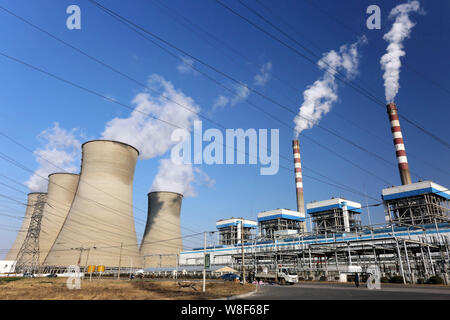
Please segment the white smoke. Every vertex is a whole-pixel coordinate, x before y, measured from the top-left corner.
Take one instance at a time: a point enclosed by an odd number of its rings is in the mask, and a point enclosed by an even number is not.
[[[228,105],[232,107],[233,106],[244,101],[248,98],[250,94],[250,90],[246,84],[233,84],[230,86],[234,87],[234,94],[232,97],[228,97],[221,95],[218,97],[213,105],[213,110],[216,110],[218,108],[222,108],[227,106]]]
[[[256,74],[254,78],[255,84],[259,86],[263,86],[268,82],[270,78],[270,74],[272,67],[272,63],[269,61],[261,66],[260,71],[260,73]]]
[[[123,142],[131,145],[137,148],[140,152],[140,159],[148,159],[163,155],[177,142],[171,141],[171,135],[173,131],[178,128],[184,128],[191,131],[194,120],[198,119],[197,114],[200,109],[191,98],[176,90],[172,83],[157,75],[152,75],[149,79],[149,86],[162,91],[160,95],[155,97],[145,92],[137,94],[132,102],[136,106],[129,117],[125,118],[114,118],[106,124],[105,129],[102,134],[102,138]]]
[[[383,36],[383,39],[390,43],[387,48],[387,53],[383,55],[380,61],[381,66],[384,71],[383,78],[384,78],[385,94],[387,102],[392,102],[397,94],[399,89],[399,78],[401,63],[400,58],[405,55],[405,51],[403,49],[403,41],[410,36],[411,30],[415,25],[409,18],[409,14],[412,12],[419,12],[420,8],[420,5],[418,1],[410,1],[407,3],[401,4],[392,9],[389,15],[389,18],[395,18],[395,20],[390,31]]]
[[[31,192],[47,192],[48,182],[45,178],[50,174],[56,172],[66,172],[73,173],[78,171],[79,167],[81,148],[81,143],[76,137],[77,133],[77,129],[73,129],[68,131],[59,127],[59,123],[55,122],[53,127],[42,131],[38,136],[38,138],[44,146],[35,150],[34,153],[39,166],[32,176],[25,183]]]
[[[303,93],[303,103],[300,108],[299,113],[294,119],[295,129],[294,133],[296,137],[304,130],[312,127],[319,122],[323,115],[329,112],[334,102],[338,100],[337,91],[338,87],[335,80],[335,76],[337,72],[343,73],[347,79],[352,79],[358,74],[359,56],[358,49],[360,45],[366,43],[368,39],[364,36],[356,42],[350,45],[342,45],[338,52],[332,50],[325,54],[317,63],[320,69],[325,70],[324,75],[307,88]]]
[[[186,73],[191,72],[196,75],[196,71],[197,70],[193,69],[194,64],[194,60],[188,57],[182,57],[182,62],[177,66],[177,70],[181,73]]]
[[[183,128],[191,131],[195,120],[199,120],[197,114],[201,110],[191,97],[186,96],[183,92],[176,90],[171,82],[158,75],[152,75],[149,79],[149,86],[160,90],[161,94],[156,97],[145,92],[137,94],[132,102],[136,107],[128,118],[114,118],[106,124],[102,138],[124,142],[137,148],[140,152],[140,159],[149,159],[166,154],[178,141],[171,141],[172,132],[178,128]],[[169,159],[161,159],[159,169],[152,186],[151,190],[179,192],[185,196],[195,196],[195,191],[192,184],[197,178],[196,171],[191,164],[176,165]]]
[[[175,164],[169,159],[161,159],[159,162],[159,170],[154,180],[150,190],[151,192],[156,191],[167,191],[174,192],[182,194],[186,197],[192,196],[190,197],[196,196],[196,193],[192,185],[195,179],[194,173],[192,165],[188,164]]]

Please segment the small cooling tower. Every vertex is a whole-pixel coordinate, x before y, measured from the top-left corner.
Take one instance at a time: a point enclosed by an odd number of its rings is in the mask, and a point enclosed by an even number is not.
[[[144,256],[144,267],[160,267],[175,266],[178,252],[182,251],[182,244],[180,222],[180,213],[183,195],[172,192],[150,192],[148,195],[148,214],[146,226],[143,239],[141,244],[140,251],[141,255]]]
[[[34,206],[38,200],[39,195],[46,194],[46,193],[35,192],[33,193],[29,193],[28,196],[27,205],[25,215],[22,224],[15,241],[9,252],[4,260],[15,260],[19,252],[26,237],[34,209]]]
[[[41,229],[39,241],[40,251],[40,264],[44,263],[47,256],[59,233],[67,216],[75,196],[79,180],[79,174],[63,173],[53,173],[48,176],[48,190],[47,201],[44,210],[43,217],[41,223]]]
[[[132,200],[133,180],[136,163],[138,156],[138,150],[131,146],[120,142],[105,140],[95,140],[84,143],[82,147],[82,160],[80,178],[74,200],[62,229],[48,255],[45,264],[51,266],[66,266],[78,264],[82,267],[89,265],[102,265],[107,267],[140,267],[142,263],[138,248],[134,222]]]

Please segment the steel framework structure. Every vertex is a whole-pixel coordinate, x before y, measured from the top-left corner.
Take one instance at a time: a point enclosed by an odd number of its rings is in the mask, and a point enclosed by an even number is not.
[[[434,193],[425,193],[425,194],[389,200],[385,200],[386,215],[387,221],[396,225],[424,225],[424,224],[445,222],[449,221],[450,211],[450,201],[444,197],[438,195]]]
[[[40,252],[39,243],[39,239],[41,228],[41,223],[43,215],[44,206],[46,202],[46,194],[39,194],[36,201],[33,205],[34,207],[26,237],[18,253],[15,267],[16,273],[21,272],[26,273],[24,272],[34,273],[38,271],[39,267],[39,256]]]

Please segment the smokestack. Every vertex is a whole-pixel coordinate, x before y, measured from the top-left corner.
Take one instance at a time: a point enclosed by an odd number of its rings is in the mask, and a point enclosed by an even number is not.
[[[80,176],[76,194],[64,224],[45,261],[45,265],[58,266],[76,265],[80,260],[80,266],[91,265],[102,265],[108,267],[140,267],[142,263],[137,243],[133,213],[133,180],[136,163],[139,154],[138,150],[127,144],[115,141],[105,140],[86,141],[82,146],[82,162]]]
[[[399,121],[399,119],[396,105],[393,101],[387,105],[387,112],[389,116],[394,145],[396,150],[396,154],[401,180],[403,185],[412,184],[411,179],[404,143]]]
[[[148,195],[148,214],[146,226],[140,249],[141,256],[144,256],[144,267],[159,267],[176,266],[177,254],[183,249],[182,244],[180,222],[180,213],[183,195],[178,193],[170,192],[161,192],[150,192]]]
[[[20,250],[27,235],[28,230],[30,225],[31,219],[34,209],[34,207],[37,202],[40,195],[46,195],[46,193],[37,192],[33,192],[28,194],[27,205],[25,215],[23,220],[22,225],[12,246],[5,259],[6,260],[16,260],[18,254]]]
[[[48,190],[47,201],[45,205],[41,225],[41,231],[39,240],[40,258],[40,264],[45,263],[45,260],[61,229],[72,205],[78,185],[80,175],[71,173],[53,173],[48,176]]]
[[[292,143],[294,159],[295,178],[296,188],[297,207],[297,211],[303,215],[301,216],[305,216],[305,209],[303,189],[302,175],[301,162],[299,144],[299,140],[293,140]],[[305,222],[300,222],[303,227],[303,231],[306,231],[306,226]]]

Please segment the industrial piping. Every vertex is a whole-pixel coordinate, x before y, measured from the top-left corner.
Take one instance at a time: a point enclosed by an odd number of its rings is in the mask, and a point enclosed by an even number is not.
[[[395,103],[392,102],[387,105],[387,112],[389,116],[390,123],[393,140],[396,151],[396,154],[402,185],[412,184],[409,168],[402,134],[400,126],[397,108]]]

